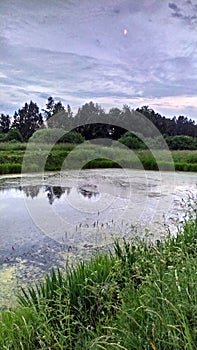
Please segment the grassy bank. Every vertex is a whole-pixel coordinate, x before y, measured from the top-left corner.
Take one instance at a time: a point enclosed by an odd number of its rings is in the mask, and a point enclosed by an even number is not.
[[[111,147],[105,147],[94,145],[86,144],[76,146],[69,144],[57,144],[50,151],[47,145],[39,144],[32,145],[31,148],[27,149],[25,144],[4,144],[0,144],[0,174],[20,173],[22,168],[24,172],[53,171],[57,171],[63,169],[74,169],[109,168],[118,167],[151,170],[170,170],[185,171],[197,171],[197,151],[173,151],[170,153],[166,151],[161,151],[157,150],[153,155],[149,150],[136,150],[134,151],[118,147],[116,144]]]
[[[163,243],[159,242],[155,245],[143,242],[115,243],[114,253],[94,256],[89,262],[81,263],[66,274],[59,271],[52,271],[51,275],[46,277],[45,282],[20,293],[19,300],[20,306],[13,310],[3,311],[0,318],[0,348],[13,350],[26,349],[32,350],[43,349],[117,349],[170,350],[195,349],[197,342],[197,295],[196,291],[197,279],[197,220],[191,220],[184,225],[184,231],[175,238],[169,238]]]

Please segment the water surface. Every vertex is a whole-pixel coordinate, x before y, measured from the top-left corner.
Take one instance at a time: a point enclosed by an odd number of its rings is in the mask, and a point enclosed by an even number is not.
[[[98,247],[103,249],[111,243],[115,237],[144,237],[148,235],[152,239],[164,239],[170,227],[172,233],[176,232],[177,226],[186,214],[188,198],[192,199],[196,194],[196,173],[180,173],[144,171],[139,170],[103,169],[101,170],[73,171],[40,175],[16,176],[0,176],[0,278],[6,280],[10,290],[27,281],[36,279],[54,266],[65,266],[67,260],[86,257],[89,253],[93,253]],[[0,287],[0,305],[4,292]]]

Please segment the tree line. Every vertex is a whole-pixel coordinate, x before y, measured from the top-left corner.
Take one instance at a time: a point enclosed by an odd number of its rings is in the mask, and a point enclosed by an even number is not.
[[[146,106],[133,110],[129,105],[123,105],[122,109],[116,108],[112,108],[106,113],[104,109],[99,105],[92,102],[86,103],[79,108],[76,114],[74,114],[69,104],[65,107],[61,101],[55,102],[54,97],[49,97],[46,104],[45,108],[40,110],[39,106],[35,102],[25,103],[23,107],[19,109],[12,116],[1,113],[0,118],[0,141],[15,141],[27,142],[36,130],[47,128],[60,128],[66,130],[71,130],[81,134],[87,141],[93,138],[108,138],[114,140],[118,140],[123,137],[128,130],[127,125],[129,125],[129,130],[140,132],[146,137],[154,137],[155,130],[151,127],[152,123],[160,133],[169,140],[175,137],[180,136],[197,138],[197,126],[194,121],[182,115],[178,117],[168,118],[157,113],[152,109]],[[139,116],[140,114],[151,122],[143,127],[142,123],[140,124]],[[128,141],[128,133],[127,138]]]

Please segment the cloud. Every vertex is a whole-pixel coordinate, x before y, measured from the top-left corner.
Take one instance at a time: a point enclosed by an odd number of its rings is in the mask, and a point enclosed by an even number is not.
[[[189,25],[194,28],[195,26],[196,28],[196,22],[197,16],[196,14],[197,8],[196,4],[194,5],[191,0],[187,0],[187,1],[182,2],[182,6],[177,6],[177,4],[172,2],[169,3],[168,6],[172,11],[171,16],[179,19],[186,24]]]
[[[176,12],[176,13],[179,12],[180,12],[180,8],[174,3],[169,3],[169,8],[170,8]]]
[[[42,108],[46,102],[47,98],[51,95],[55,98],[61,99],[65,103],[75,107],[86,101],[105,101],[105,106],[109,106],[109,100],[113,107],[113,101],[118,101],[122,105],[134,100],[141,102],[143,98],[151,100],[155,98],[159,99],[164,97],[175,96],[195,95],[196,92],[194,88],[195,84],[194,77],[186,73],[186,67],[191,63],[189,58],[185,58],[181,57],[172,59],[165,59],[156,63],[156,60],[152,62],[152,69],[149,68],[149,61],[141,63],[141,67],[137,67],[137,64],[127,65],[119,63],[115,63],[90,57],[75,54],[58,52],[43,49],[15,47],[10,51],[14,50],[16,55],[7,57],[7,68],[4,66],[4,74],[10,78],[3,79],[1,84],[4,97],[4,101],[8,100],[13,109],[20,107],[19,102],[22,104],[31,99],[40,103]]]
[[[178,2],[174,1],[142,0],[103,0],[93,2],[86,0],[82,1],[78,0],[68,1],[61,0],[44,2],[36,0],[33,2],[21,0],[0,2],[0,19],[2,28],[0,37],[1,51],[0,66],[1,110],[5,112],[17,109],[26,101],[32,99],[43,107],[49,95],[56,97],[76,108],[83,103],[92,100],[96,102],[102,101],[104,106],[111,107],[118,102],[121,106],[125,103],[136,101],[143,105],[143,101],[156,101],[163,103],[163,99],[192,97],[196,94],[195,74],[196,70],[196,34],[191,26],[182,25],[182,20],[189,24],[184,16],[190,16],[192,20],[194,5],[190,0]],[[125,27],[128,31],[128,36],[123,34]]]

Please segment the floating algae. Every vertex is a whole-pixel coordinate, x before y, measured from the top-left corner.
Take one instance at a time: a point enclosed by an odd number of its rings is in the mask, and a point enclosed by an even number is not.
[[[5,264],[1,267],[0,272],[0,301],[1,309],[7,308],[9,306],[13,306],[16,302],[15,292],[17,288],[16,268],[16,266],[12,266],[10,267]],[[6,306],[5,304],[6,301]]]
[[[55,249],[44,249],[38,249],[30,254],[24,259],[20,257],[9,257],[8,262],[2,264],[0,268],[0,310],[15,306],[17,301],[17,296],[20,292],[22,287],[26,289],[37,282],[43,281],[48,271],[49,274],[53,266],[61,267],[64,258],[58,256],[60,255],[58,250],[56,253]]]

